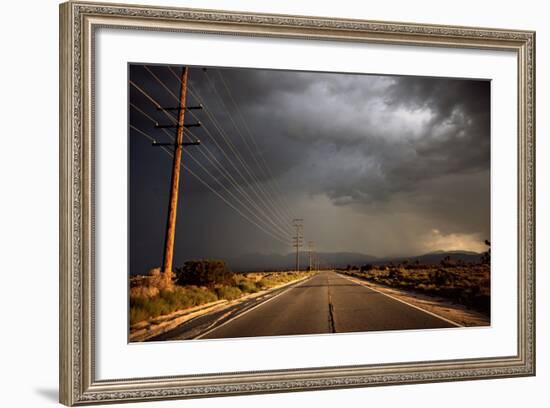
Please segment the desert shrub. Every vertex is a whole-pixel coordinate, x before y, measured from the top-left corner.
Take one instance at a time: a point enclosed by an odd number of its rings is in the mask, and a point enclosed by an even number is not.
[[[485,313],[490,314],[490,265],[481,263],[468,265],[446,259],[445,264],[449,266],[414,263],[404,264],[396,267],[389,264],[378,266],[367,272],[362,268],[362,272],[347,271],[346,274],[358,277],[369,281],[388,286],[414,290],[429,295],[439,296]]]
[[[443,269],[437,269],[433,274],[433,280],[435,284],[441,286],[449,283],[451,276],[449,272],[447,270]]]
[[[436,285],[434,284],[420,283],[414,288],[421,291],[431,292],[436,290]]]
[[[216,260],[192,260],[185,262],[183,267],[176,268],[175,272],[176,276],[176,283],[179,285],[190,285],[205,286],[212,288],[217,285],[231,285],[235,284],[234,274],[228,269],[224,261]]]
[[[146,310],[139,308],[131,308],[130,311],[130,321],[132,324],[135,323],[145,320],[149,317]]]
[[[162,290],[155,297],[143,296],[130,297],[130,320],[131,324],[150,318],[153,318],[191,307],[218,300],[216,293],[210,289],[193,286],[183,287],[176,286],[170,290]]]
[[[248,280],[242,280],[242,281],[238,283],[238,287],[242,292],[247,293],[254,293],[258,291],[258,288],[255,282]]]
[[[161,272],[160,268],[153,268],[148,271],[146,275],[131,276],[130,281],[130,297],[147,297],[152,298],[158,295],[160,291],[167,290],[172,290],[174,285],[169,275],[166,275]]]
[[[239,298],[245,293],[252,293],[284,283],[289,282],[306,275],[305,273],[281,273],[236,275],[230,274],[228,278],[219,265],[212,269],[216,272],[207,272],[187,275],[183,281],[201,282],[200,286],[196,284],[176,285],[160,290],[156,286],[154,291],[151,286],[140,286],[132,285],[130,293],[130,325],[138,322],[221,299],[232,300]],[[138,284],[148,285],[151,281],[143,278]],[[230,282],[225,284],[219,282]]]
[[[399,286],[405,288],[411,287],[412,285],[409,281],[405,280],[400,280],[398,283]]]
[[[264,278],[260,281],[262,285],[262,286],[267,288],[275,286],[279,284],[284,283],[287,281],[287,276],[286,274],[282,274],[279,276],[269,276]]]
[[[134,286],[130,288],[130,297],[133,298],[144,297],[151,298],[157,296],[160,292],[158,288],[154,286]]]
[[[263,290],[267,288],[265,281],[262,279],[258,280],[260,281],[255,282],[255,284],[258,290]]]
[[[188,287],[190,288],[185,288],[187,292],[187,298],[191,301],[193,305],[199,305],[205,303],[212,302],[218,300],[218,297],[215,291],[202,288],[194,286]]]
[[[268,274],[265,275],[255,283],[257,288],[260,290],[266,289],[293,281],[304,277],[310,274],[307,272],[302,272],[298,273],[294,272],[280,272],[282,273]],[[347,273],[353,273],[352,271]]]
[[[411,270],[418,270],[425,269],[429,266],[422,264],[421,265],[417,259],[414,263],[410,263],[405,266],[406,269]]]
[[[134,310],[134,316],[148,317],[156,317],[170,312],[170,306],[161,298],[158,296],[153,298],[139,298],[131,300],[131,310]],[[135,323],[135,320],[130,322]],[[132,312],[131,315],[132,318]]]
[[[373,265],[371,264],[365,264],[367,265],[362,265],[360,269],[361,272],[368,272],[372,270],[373,269]]]
[[[237,287],[229,286],[222,286],[214,288],[217,295],[220,299],[232,300],[236,299],[242,295],[242,291]]]
[[[485,240],[485,245],[489,246],[488,247],[488,250],[482,254],[481,259],[481,263],[486,265],[490,265],[491,261],[491,244],[489,240]]]

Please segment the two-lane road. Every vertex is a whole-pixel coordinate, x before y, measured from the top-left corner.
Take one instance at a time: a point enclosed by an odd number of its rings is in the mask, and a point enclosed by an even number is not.
[[[195,337],[207,339],[264,336],[351,332],[408,329],[448,328],[457,326],[450,322],[375,291],[333,271],[323,271],[304,281],[285,290],[263,302],[215,326]]]

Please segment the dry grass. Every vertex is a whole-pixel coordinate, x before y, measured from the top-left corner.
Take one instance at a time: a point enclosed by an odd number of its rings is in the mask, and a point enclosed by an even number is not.
[[[311,274],[307,272],[296,273],[292,272],[248,273],[234,275],[234,285],[216,285],[212,287],[189,285],[166,285],[165,280],[154,269],[150,276],[139,276],[130,278],[130,324],[133,325],[139,322],[185,309],[218,300],[234,300],[246,295],[294,281]]]

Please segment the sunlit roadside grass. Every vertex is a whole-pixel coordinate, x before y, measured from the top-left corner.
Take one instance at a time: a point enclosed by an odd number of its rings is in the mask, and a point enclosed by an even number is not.
[[[217,283],[210,285],[185,285],[175,284],[158,290],[154,285],[161,279],[155,279],[159,274],[158,270],[152,272],[151,277],[136,277],[131,279],[130,302],[130,325],[185,309],[220,300],[233,300],[238,299],[246,295],[251,294],[300,279],[310,275],[310,272],[261,272],[238,274],[232,274],[230,279],[224,278],[223,283]]]

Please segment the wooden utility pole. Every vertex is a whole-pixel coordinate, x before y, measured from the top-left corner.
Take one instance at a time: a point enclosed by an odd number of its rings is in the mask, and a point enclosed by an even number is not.
[[[188,68],[184,66],[181,77],[181,81],[180,98],[176,140],[174,146],[174,150],[173,163],[171,177],[171,183],[167,223],[165,239],[165,243],[162,269],[164,278],[168,284],[171,284],[173,272],[172,272],[177,211],[180,173],[182,156],[186,99],[188,74]]]
[[[312,271],[314,268],[315,263],[314,258],[314,243],[313,241],[309,241],[308,243],[309,259],[309,271]]]
[[[299,273],[299,255],[300,249],[303,245],[303,237],[302,233],[303,225],[303,219],[293,219],[293,226],[295,227],[296,231],[295,235],[293,238],[293,246],[295,247],[296,251],[296,262],[295,271]]]

